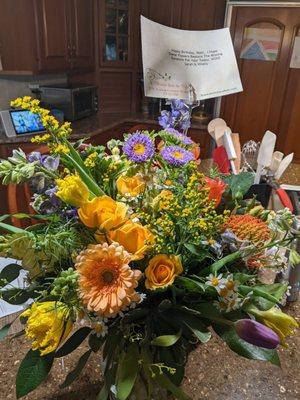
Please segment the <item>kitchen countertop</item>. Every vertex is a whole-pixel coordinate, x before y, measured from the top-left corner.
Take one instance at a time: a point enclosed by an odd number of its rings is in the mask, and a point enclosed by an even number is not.
[[[73,122],[72,125],[73,132],[71,137],[75,139],[83,137],[92,137],[115,128],[125,123],[134,124],[158,124],[157,117],[151,116],[146,116],[140,113],[98,113],[98,114]],[[35,135],[29,135],[25,136],[19,136],[8,138],[5,136],[0,136],[0,144],[25,143],[30,142],[30,139]],[[192,123],[192,128],[206,131],[207,126],[199,123]]]

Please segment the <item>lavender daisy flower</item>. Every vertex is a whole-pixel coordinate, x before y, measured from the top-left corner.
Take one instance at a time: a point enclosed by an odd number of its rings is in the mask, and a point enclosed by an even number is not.
[[[176,166],[182,166],[193,160],[194,160],[194,156],[192,152],[186,150],[179,146],[167,146],[162,149],[160,153],[163,159],[169,163],[170,164]]]
[[[155,148],[151,138],[147,135],[137,131],[137,132],[129,136],[126,140],[123,147],[123,151],[130,160],[138,163],[147,161],[153,157],[155,152]]]

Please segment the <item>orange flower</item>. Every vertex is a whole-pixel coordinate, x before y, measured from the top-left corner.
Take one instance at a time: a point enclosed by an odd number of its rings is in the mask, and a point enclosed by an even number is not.
[[[78,209],[78,213],[80,218],[84,225],[90,228],[100,228],[105,230],[109,230],[116,227],[120,225],[126,221],[127,207],[124,203],[118,202],[107,196],[100,196],[102,197],[97,197],[92,200],[85,203]]]
[[[206,184],[208,187],[210,191],[209,192],[209,200],[215,200],[215,207],[217,207],[221,201],[222,195],[223,194],[225,190],[227,185],[220,179],[218,178],[215,180],[208,177],[205,177]]]
[[[159,288],[163,288],[172,284],[177,276],[183,272],[182,264],[178,256],[172,255],[160,254],[153,257],[150,261],[145,271],[146,278],[145,285],[147,289],[154,290]]]
[[[78,255],[75,266],[78,271],[79,277],[79,289],[82,301],[85,304],[89,311],[93,311],[105,317],[110,317],[123,310],[132,303],[140,300],[140,295],[134,290],[138,285],[138,281],[142,274],[140,270],[132,270],[128,264],[131,259],[129,254],[117,242],[110,245],[103,243],[104,244],[90,245]]]
[[[128,221],[121,227],[116,230],[109,233],[109,237],[112,241],[116,241],[125,248],[125,250],[132,254],[132,260],[139,260],[143,258],[145,253],[149,247],[150,242],[153,241],[153,236],[151,232],[145,227],[138,223],[135,223],[131,221]]]
[[[135,197],[137,196],[144,191],[145,187],[145,183],[143,179],[137,175],[130,177],[122,175],[117,179],[116,184],[119,193],[124,196],[128,196]]]
[[[247,240],[251,242],[257,246],[263,245],[271,239],[271,233],[269,228],[267,224],[263,221],[249,214],[242,215],[234,215],[230,216],[221,229],[224,231],[227,229],[231,231],[236,235],[238,239],[243,240]]]

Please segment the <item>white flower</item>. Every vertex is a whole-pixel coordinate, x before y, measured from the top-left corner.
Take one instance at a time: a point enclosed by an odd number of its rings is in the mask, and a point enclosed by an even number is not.
[[[207,277],[206,285],[214,287],[217,290],[219,290],[225,287],[226,280],[223,277],[222,279],[222,274],[217,275],[211,274]]]
[[[103,320],[102,321],[96,322],[93,326],[93,331],[96,335],[98,337],[102,337],[106,336],[108,332],[108,328],[105,324]]]

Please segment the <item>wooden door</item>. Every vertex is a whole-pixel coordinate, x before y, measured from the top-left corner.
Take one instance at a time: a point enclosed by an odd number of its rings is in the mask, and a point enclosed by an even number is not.
[[[66,71],[70,66],[71,47],[70,44],[70,32],[69,5],[68,0],[36,0],[37,17],[40,45],[40,70],[45,71]]]
[[[222,101],[221,115],[234,130],[240,133],[243,142],[252,139],[260,141],[267,128],[278,135],[276,149],[285,152],[295,151],[296,158],[300,159],[300,144],[298,128],[300,121],[300,69],[291,68],[290,65],[296,36],[300,36],[300,8],[276,7],[234,7],[232,15],[231,31],[244,89],[243,92],[225,97]]]
[[[93,0],[71,0],[70,5],[71,18],[72,38],[71,51],[72,57],[72,68],[77,69],[92,69],[94,66],[94,46],[93,23]]]

